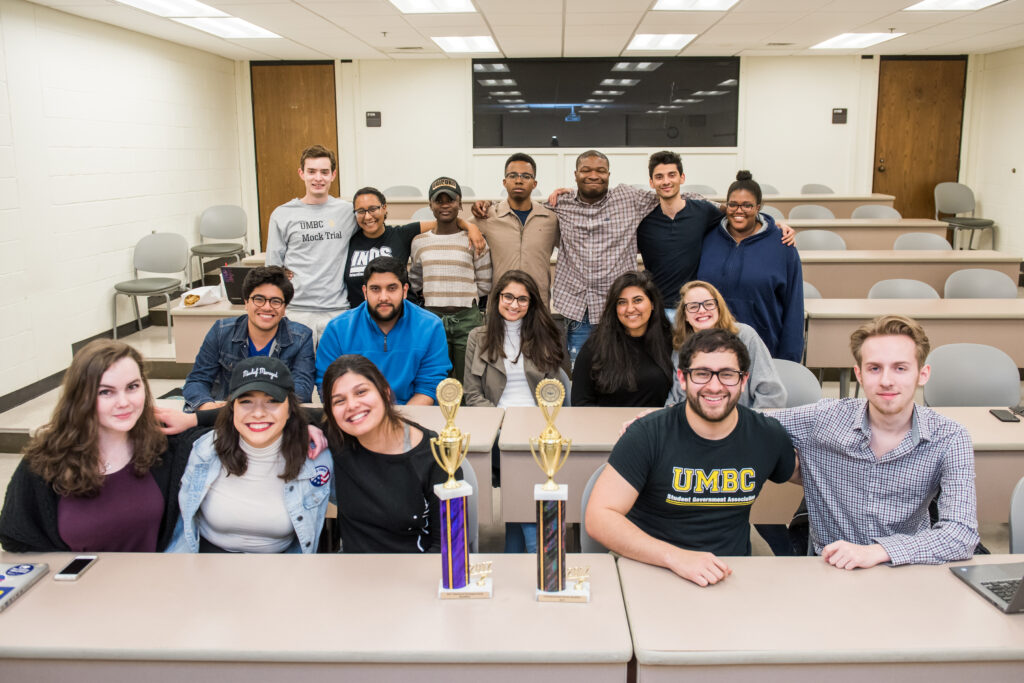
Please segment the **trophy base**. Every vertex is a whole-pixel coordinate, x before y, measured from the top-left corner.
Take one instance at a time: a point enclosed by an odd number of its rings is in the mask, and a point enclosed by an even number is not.
[[[443,583],[439,580],[438,598],[443,600],[454,599],[489,599],[493,597],[493,584],[491,578],[488,577],[483,580],[483,585],[478,581],[473,581],[463,588],[455,589],[447,589],[443,588]]]
[[[458,486],[451,488],[447,488],[442,484],[437,484],[433,487],[436,496],[441,500],[448,500],[460,497],[467,497],[473,494],[473,487],[464,480],[457,480]]]
[[[561,591],[548,591],[536,590],[536,600],[539,602],[557,602],[586,603],[590,603],[590,582],[584,582],[578,590],[574,586]]]

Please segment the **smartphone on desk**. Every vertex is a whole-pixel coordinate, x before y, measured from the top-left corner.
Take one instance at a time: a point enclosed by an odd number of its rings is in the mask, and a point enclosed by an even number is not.
[[[1001,409],[991,409],[989,412],[999,420],[1002,422],[1020,422],[1020,418],[1009,410]]]
[[[97,555],[79,555],[54,575],[54,580],[61,581],[75,581],[97,561]]]

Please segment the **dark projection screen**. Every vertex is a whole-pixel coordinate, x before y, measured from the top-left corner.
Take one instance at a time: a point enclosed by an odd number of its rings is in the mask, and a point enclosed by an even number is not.
[[[731,147],[737,144],[739,58],[669,58],[642,60],[634,58],[473,60],[474,148],[509,147]]]

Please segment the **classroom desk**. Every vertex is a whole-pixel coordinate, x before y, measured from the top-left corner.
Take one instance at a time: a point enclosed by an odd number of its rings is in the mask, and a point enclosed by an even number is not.
[[[458,409],[455,421],[459,429],[470,434],[470,443],[466,460],[473,469],[477,479],[478,515],[478,524],[490,524],[493,519],[492,508],[493,491],[491,474],[492,468],[492,448],[502,424],[505,409],[492,407],[469,407],[463,406]],[[445,427],[445,420],[438,406],[406,406],[398,406],[398,412],[425,427],[439,433]]]
[[[176,304],[171,306],[170,313],[173,319],[173,334],[176,362],[181,363],[193,364],[207,333],[217,320],[227,317],[235,317],[245,314],[244,305],[235,305],[225,299],[216,303],[200,307],[184,308]]]
[[[807,299],[804,303],[807,328],[807,352],[805,366],[813,368],[850,368],[854,362],[849,350],[849,335],[862,324],[880,315],[903,314],[918,320],[925,328],[933,348],[944,344],[966,342],[987,344],[999,348],[1012,357],[1019,367],[1024,367],[1024,299]]]
[[[844,239],[848,250],[892,250],[896,238],[905,233],[930,233],[945,239],[948,227],[947,222],[930,219],[864,219],[840,218],[835,220],[823,219],[800,219],[783,221],[798,232],[809,229],[833,231]]]
[[[992,269],[1004,273],[1016,283],[1020,273],[1021,256],[990,250],[958,251],[888,250],[830,250],[804,251],[800,254],[804,280],[816,286],[824,298],[852,298],[867,297],[870,288],[878,281],[895,278],[915,279],[926,282],[942,296],[946,279],[955,271],[972,268]]]
[[[892,207],[896,196],[885,194],[872,193],[860,195],[821,194],[791,195],[764,195],[762,200],[763,204],[773,206],[783,212],[787,217],[793,207],[805,204],[811,204],[824,206],[832,211],[836,218],[850,218],[853,211],[856,207],[868,204]],[[726,197],[713,197],[713,201],[724,202]]]
[[[266,252],[256,252],[256,253],[243,257],[241,261],[241,265],[249,267],[266,266]]]
[[[855,571],[837,570],[816,557],[744,557],[726,559],[734,574],[716,586],[701,588],[664,569],[621,558],[617,561],[637,660],[637,680],[642,683],[694,680],[707,682],[752,680],[843,683],[867,681],[1024,681],[1024,615],[1005,615],[951,574],[947,566],[878,567]],[[1024,555],[978,556],[976,563],[1024,561]]]
[[[212,683],[367,680],[395,683],[410,681],[489,681],[624,682],[632,648],[614,561],[610,555],[567,556],[567,565],[591,567],[591,603],[582,604],[535,602],[536,562],[534,555],[474,555],[473,561],[493,560],[494,597],[482,600],[438,600],[440,563],[438,555],[210,555],[106,554],[77,583],[54,582],[51,576],[72,554],[24,556],[4,553],[0,562],[47,561],[52,571],[5,612],[0,620],[0,679],[7,681],[124,681]]]
[[[635,417],[643,409],[633,408],[563,407],[555,419],[555,425],[563,437],[574,441],[564,467],[555,476],[556,483],[568,485],[568,499],[566,507],[566,522],[580,523],[583,490],[594,471],[604,463],[617,440],[623,423]],[[538,437],[546,424],[539,408],[506,408],[499,444],[502,474],[501,519],[505,522],[531,522],[536,520],[536,509],[533,497],[534,485],[546,482],[546,477],[534,461],[528,439]],[[751,510],[751,521],[757,523],[788,523],[802,498],[802,488],[794,484],[778,484],[767,482]]]

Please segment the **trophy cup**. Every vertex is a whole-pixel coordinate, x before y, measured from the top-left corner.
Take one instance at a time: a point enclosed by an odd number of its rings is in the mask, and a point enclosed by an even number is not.
[[[566,587],[565,546],[565,507],[568,495],[568,486],[555,484],[554,476],[565,464],[571,448],[571,440],[563,439],[553,423],[565,397],[565,389],[559,381],[552,379],[544,379],[537,385],[536,398],[547,423],[545,428],[537,439],[530,439],[531,452],[537,464],[548,477],[544,484],[535,485],[534,498],[537,504],[538,546],[538,579],[536,596],[538,601],[553,602],[589,602],[589,582],[576,582],[573,586]]]
[[[437,387],[437,400],[446,423],[438,437],[431,438],[430,443],[432,454],[439,467],[448,473],[449,477],[445,484],[434,485],[434,491],[440,502],[442,575],[439,590],[439,598],[489,598],[492,594],[491,581],[488,574],[474,585],[470,585],[471,569],[466,525],[469,497],[474,491],[466,481],[457,481],[454,474],[462,464],[468,451],[470,435],[461,433],[454,421],[463,393],[461,385],[457,380],[449,378],[442,381]]]

